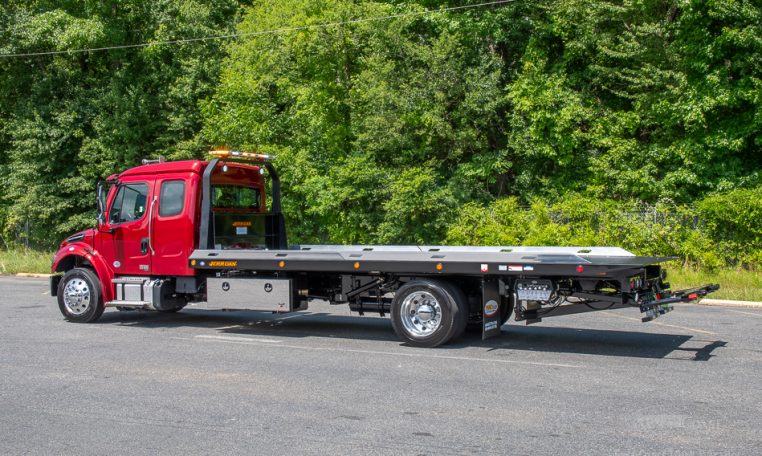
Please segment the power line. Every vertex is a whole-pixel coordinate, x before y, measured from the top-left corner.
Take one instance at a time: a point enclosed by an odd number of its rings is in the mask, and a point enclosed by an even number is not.
[[[132,44],[108,46],[106,47],[75,49],[71,50],[51,51],[13,54],[0,54],[0,58],[14,58],[69,54],[138,48],[159,45],[172,45],[201,42],[206,41],[242,38],[256,36],[285,33],[363,23],[418,16],[485,7],[502,5],[514,2],[516,0],[497,0],[478,4],[442,8],[434,10],[428,10],[390,15],[356,19],[294,27],[290,27],[253,32],[210,36]]]

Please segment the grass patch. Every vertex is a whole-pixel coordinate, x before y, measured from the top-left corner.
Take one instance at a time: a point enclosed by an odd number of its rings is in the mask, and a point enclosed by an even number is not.
[[[53,254],[49,252],[38,251],[25,249],[16,249],[8,250],[0,249],[0,274],[4,275],[20,273],[40,273],[45,274],[50,272],[51,263]]]
[[[710,294],[707,298],[762,302],[762,271],[752,271],[740,269],[721,269],[710,272],[683,267],[667,267],[668,275],[667,281],[671,284],[671,288],[675,290],[693,287],[711,283],[719,283],[721,288],[717,292]]]

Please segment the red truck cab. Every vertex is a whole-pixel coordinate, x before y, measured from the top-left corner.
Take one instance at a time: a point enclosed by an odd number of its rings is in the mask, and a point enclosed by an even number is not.
[[[52,272],[63,272],[83,267],[96,275],[101,288],[102,300],[107,302],[115,299],[114,280],[123,276],[136,277],[142,276],[183,278],[196,276],[197,271],[189,266],[188,258],[199,245],[199,225],[202,215],[202,185],[203,175],[209,163],[200,159],[172,162],[146,161],[142,165],[111,176],[98,185],[98,226],[72,235],[62,242],[52,264]],[[226,229],[240,234],[225,248],[251,248],[257,245],[256,232],[249,236],[239,236],[253,228],[246,215],[265,213],[265,190],[261,167],[245,164],[220,162],[210,170],[211,186],[211,208],[220,224],[217,239],[225,239]],[[68,292],[76,294],[75,286]]]

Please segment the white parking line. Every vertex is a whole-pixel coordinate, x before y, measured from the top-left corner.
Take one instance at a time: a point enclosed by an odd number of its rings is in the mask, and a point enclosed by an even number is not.
[[[240,328],[238,329],[243,328],[243,326],[239,324],[235,324],[237,325],[233,325],[216,328],[216,329],[220,331],[222,330],[226,330]]]
[[[463,361],[470,361],[505,364],[517,364],[550,367],[581,368],[585,366],[568,364],[496,359],[462,356],[441,355],[425,353],[395,352],[357,349],[352,349],[329,347],[319,347],[285,344],[281,344],[281,341],[265,339],[259,339],[244,337],[205,335],[196,335],[193,339],[187,338],[173,337],[173,339],[192,340],[200,340],[247,345],[259,345],[263,343],[273,347],[294,349],[308,351],[321,351],[368,354],[419,358],[434,359],[441,359]]]
[[[300,313],[302,314],[298,314],[275,319],[272,321],[280,321],[288,319],[295,318],[303,317],[308,315],[310,314]]]
[[[194,338],[202,339],[206,339],[222,341],[229,342],[239,342],[247,343],[251,342],[258,343],[279,343],[283,342],[279,340],[265,339],[260,339],[247,337],[235,336],[229,336],[207,335],[198,335]]]

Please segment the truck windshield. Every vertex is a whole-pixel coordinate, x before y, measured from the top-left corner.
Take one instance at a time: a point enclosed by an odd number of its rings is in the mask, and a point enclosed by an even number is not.
[[[212,189],[212,204],[214,208],[227,209],[241,209],[256,210],[260,208],[260,190],[257,188],[237,186],[214,186]]]

